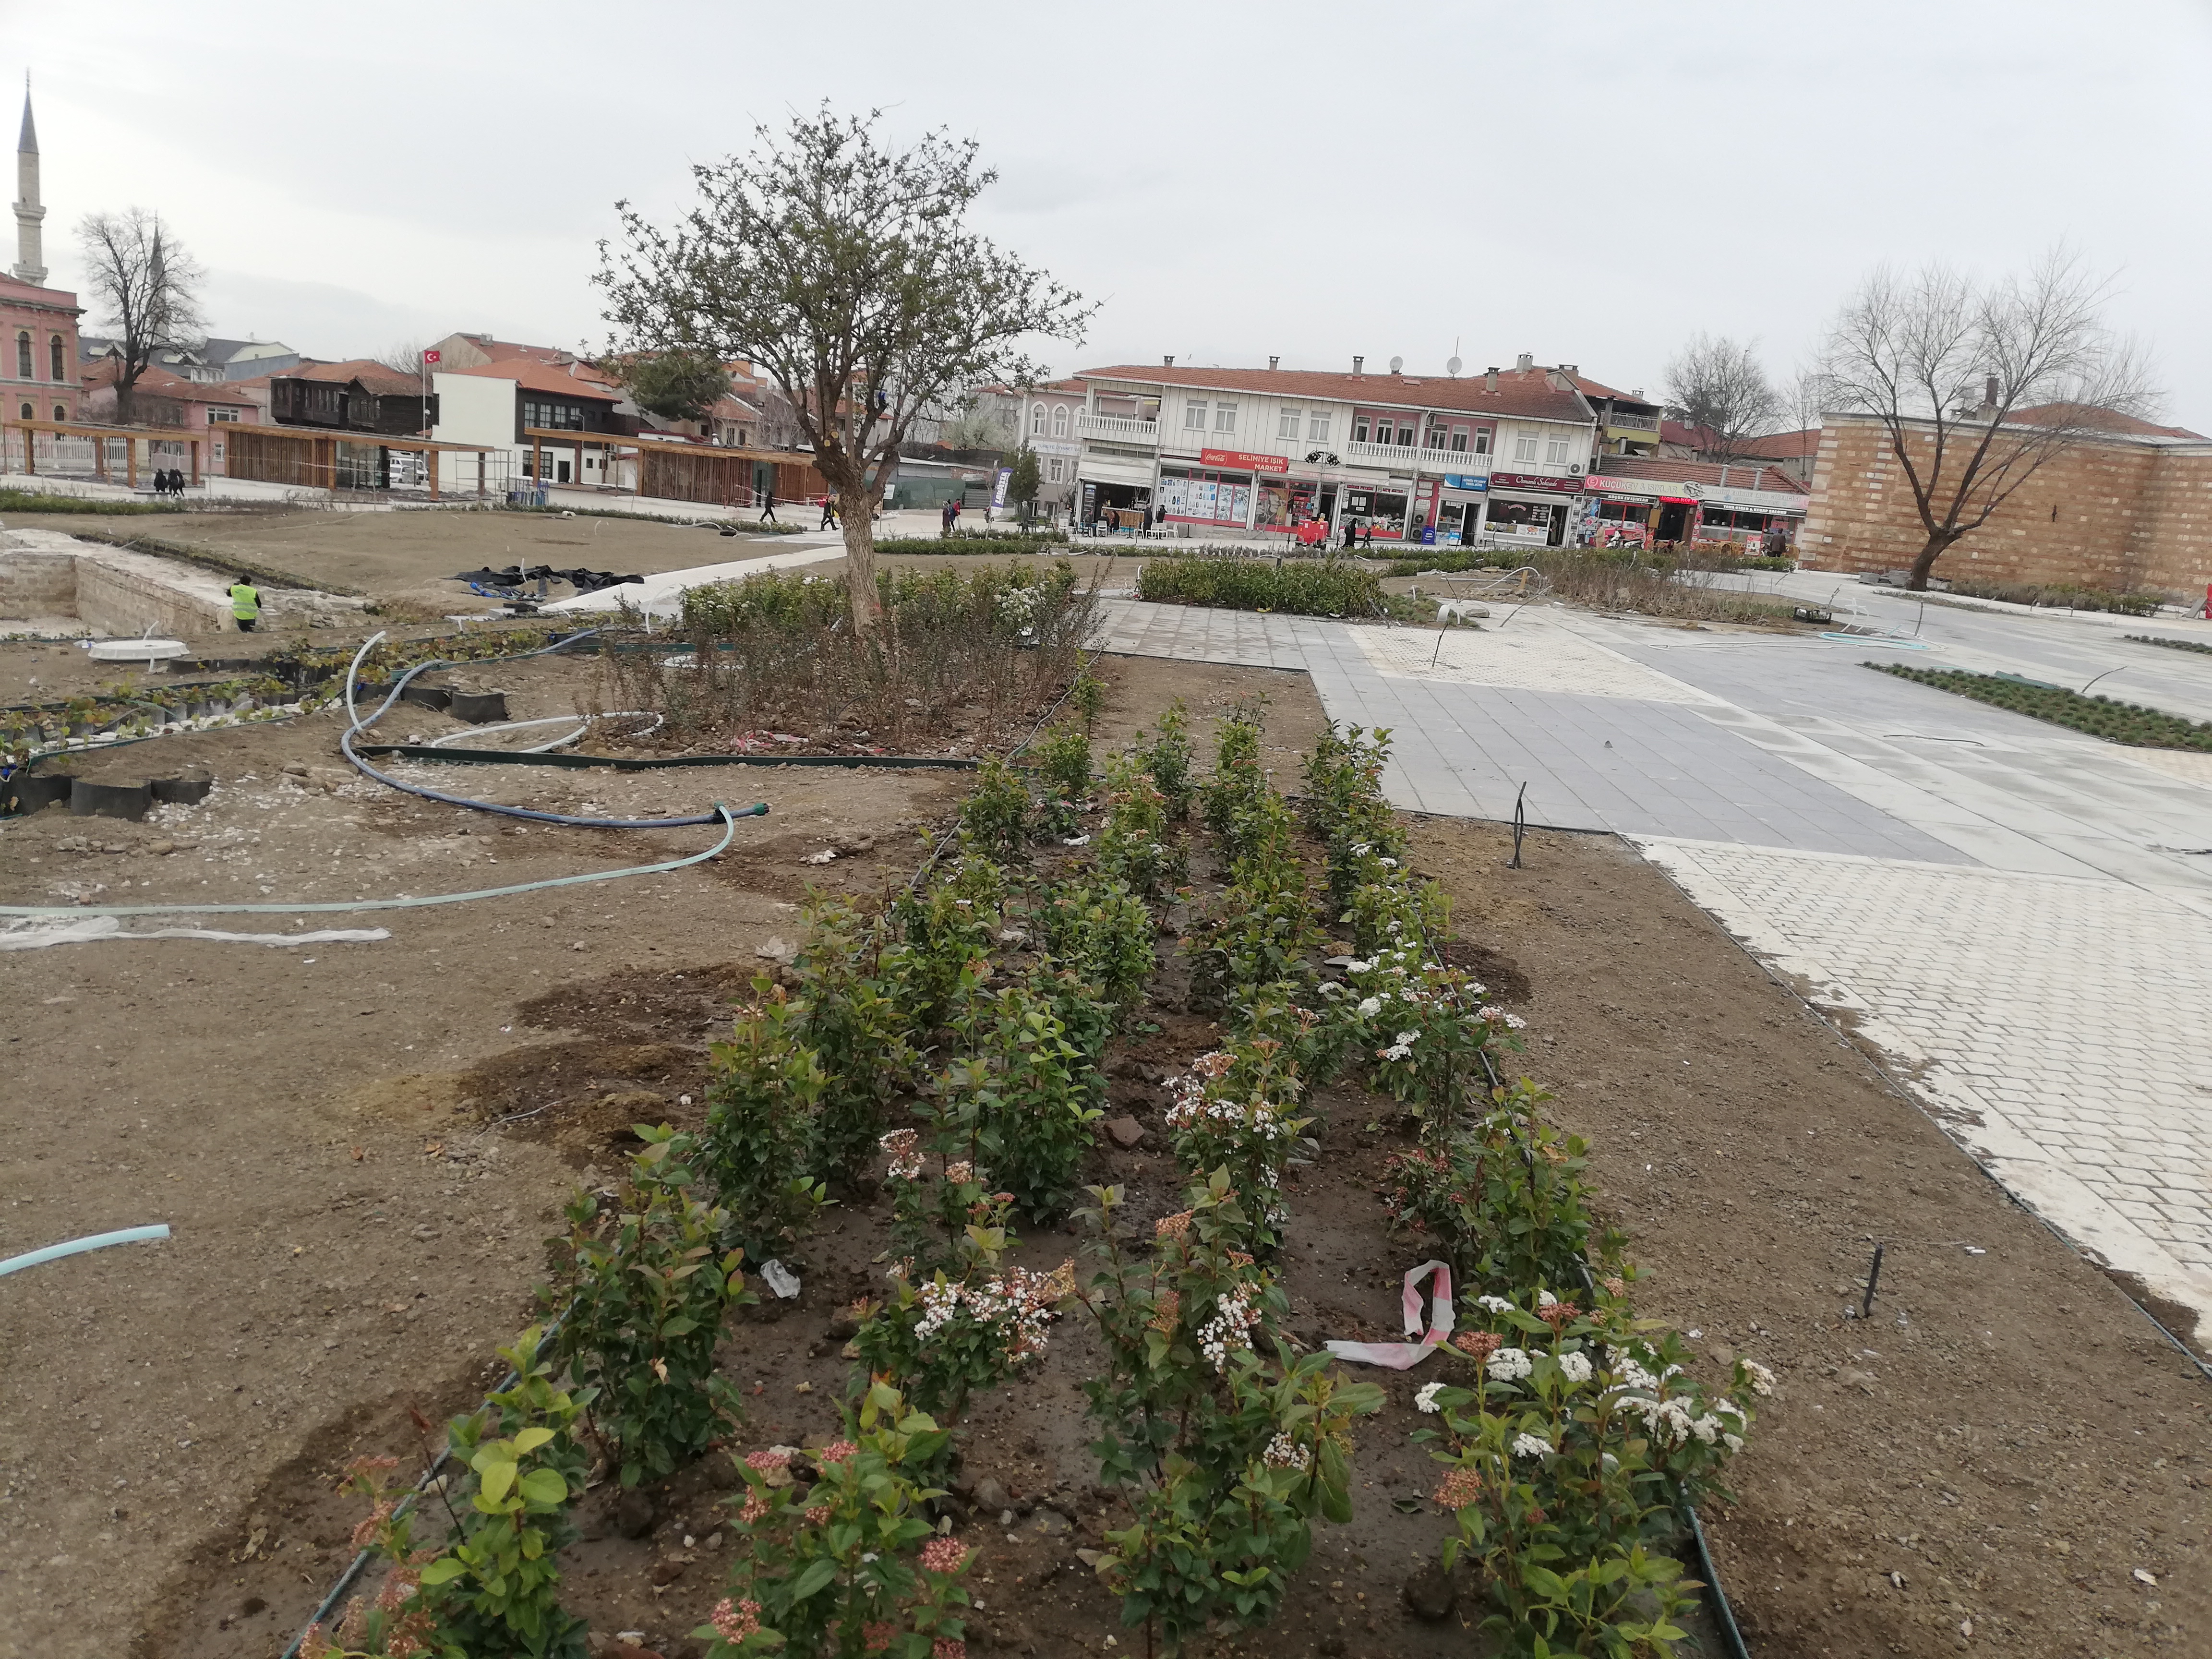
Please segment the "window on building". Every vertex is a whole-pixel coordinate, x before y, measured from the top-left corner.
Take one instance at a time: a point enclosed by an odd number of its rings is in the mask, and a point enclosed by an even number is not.
[[[52,418],[55,422],[66,422],[70,417],[65,405],[58,404],[53,406]]]
[[[1396,445],[1401,447],[1413,447],[1415,441],[1415,429],[1412,423],[1410,416],[1400,416],[1397,428]]]
[[[1477,428],[1474,435],[1474,453],[1481,455],[1490,454],[1492,448],[1492,431],[1488,428]]]
[[[1067,436],[1069,423],[1069,413],[1066,404],[1054,407],[1053,416],[1053,436],[1063,439]]]
[[[1549,465],[1565,465],[1570,459],[1571,441],[1564,437],[1553,437],[1547,440],[1546,447],[1546,460]]]
[[[58,383],[66,380],[64,341],[59,334],[50,337],[49,345],[50,362],[50,380]]]
[[[1533,462],[1536,460],[1538,451],[1538,441],[1534,436],[1523,434],[1516,438],[1515,458],[1516,461]]]
[[[584,416],[580,405],[525,399],[522,404],[523,423],[526,429],[584,430]]]
[[[1054,457],[1049,459],[1048,465],[1048,478],[1050,483],[1059,483],[1064,481],[1064,463],[1061,458]]]
[[[210,407],[207,418],[210,423],[237,423],[240,418],[239,410],[234,408]]]
[[[1215,416],[1214,428],[1217,432],[1234,433],[1237,428],[1237,406],[1233,403],[1222,402],[1215,404]]]
[[[1465,453],[1468,446],[1468,429],[1464,427],[1455,427],[1451,428],[1450,448],[1455,453]]]
[[[27,402],[21,404],[19,418],[27,421],[36,419],[33,405]]]
[[[27,331],[20,331],[17,338],[17,378],[29,380],[34,377],[33,344],[31,336]]]
[[[1425,444],[1427,450],[1440,451],[1445,449],[1448,434],[1447,429],[1442,425],[1431,425],[1426,429]]]
[[[1355,412],[1352,441],[1364,444],[1370,441],[1370,417],[1364,412]]]
[[[1207,423],[1207,404],[1202,398],[1187,401],[1185,426],[1187,429],[1204,429]]]
[[[1030,426],[1031,435],[1042,436],[1046,430],[1046,408],[1041,402],[1032,405]]]
[[[1278,437],[1294,440],[1298,437],[1304,411],[1297,407],[1284,406],[1279,411]]]
[[[1331,417],[1328,412],[1319,409],[1309,410],[1308,437],[1310,441],[1328,442],[1330,435]]]

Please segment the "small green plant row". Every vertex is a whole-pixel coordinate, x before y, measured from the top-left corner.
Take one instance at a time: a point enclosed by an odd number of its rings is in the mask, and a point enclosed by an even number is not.
[[[2130,635],[2124,636],[2130,641],[2166,648],[2209,654],[2212,654],[2212,645],[2201,641],[2160,636]]]
[[[2127,746],[2212,751],[2212,723],[2195,721],[2146,706],[2118,702],[2101,695],[2088,696],[2069,689],[1997,675],[1954,669],[1934,669],[1869,660],[1862,665]]]
[[[963,556],[1000,556],[1045,553],[1066,554],[1068,544],[1065,532],[1039,531],[964,532],[950,537],[898,537],[880,538],[874,544],[878,557]]]
[[[264,677],[252,681],[237,680],[190,687],[79,696],[43,709],[10,711],[0,721],[0,757],[15,764],[35,753],[52,753],[97,746],[106,741],[155,734],[164,731],[204,729],[270,718],[303,702],[303,696],[274,678]]]
[[[2135,616],[2152,616],[2166,600],[2162,595],[2150,592],[2121,592],[2070,583],[2030,583],[1954,578],[1944,591],[1959,595],[2034,607],[2059,608]]]
[[[1334,556],[1315,561],[1285,561],[1226,557],[1148,557],[1139,575],[1136,594],[1143,600],[1329,617],[1370,618],[1389,614],[1379,576],[1358,561]]]

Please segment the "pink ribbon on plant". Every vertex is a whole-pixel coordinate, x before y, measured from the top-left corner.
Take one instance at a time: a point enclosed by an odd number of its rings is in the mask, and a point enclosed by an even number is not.
[[[1324,1344],[1332,1354],[1341,1359],[1401,1370],[1411,1368],[1446,1341],[1455,1328],[1451,1273],[1447,1263],[1431,1260],[1406,1273],[1402,1292],[1404,1328],[1408,1338],[1419,1337],[1419,1340],[1395,1343],[1370,1343],[1332,1340]],[[1426,1335],[1422,1335],[1420,1282],[1434,1274],[1431,1309]]]

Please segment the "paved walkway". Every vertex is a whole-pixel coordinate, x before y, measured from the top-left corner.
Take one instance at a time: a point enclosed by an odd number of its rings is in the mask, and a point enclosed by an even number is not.
[[[1930,606],[1884,589],[1849,593],[1866,619],[1918,647],[1665,626],[1546,606],[1498,607],[1480,631],[1438,632],[1115,601],[1106,605],[1104,643],[1112,651],[1308,671],[1332,718],[1395,730],[1390,798],[1417,811],[1505,819],[1522,788],[1531,823],[1624,834],[1753,950],[1816,988],[1815,1000],[1850,1012],[1893,1054],[1930,1111],[2015,1193],[2104,1262],[2212,1319],[2212,755],[2127,750],[1866,669],[1870,658],[2006,672],[2075,686],[2114,666],[2115,696],[2212,719],[2212,658],[2131,644],[2126,632],[2212,639],[2212,625]],[[1836,579],[1796,576],[1778,590],[1825,601]]]

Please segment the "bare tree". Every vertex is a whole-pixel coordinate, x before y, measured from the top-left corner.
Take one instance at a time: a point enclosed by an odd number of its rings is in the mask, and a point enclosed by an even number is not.
[[[396,373],[420,379],[424,374],[423,353],[428,349],[427,343],[417,339],[407,339],[393,343],[374,355],[371,361]]]
[[[629,349],[704,349],[760,366],[788,402],[817,468],[839,497],[856,628],[877,623],[873,514],[910,426],[956,388],[993,380],[1019,384],[1042,373],[1019,348],[1031,336],[1077,339],[1091,311],[1076,294],[965,228],[965,210],[997,175],[977,166],[978,145],[934,131],[905,150],[885,147],[876,129],[881,113],[840,118],[826,105],[779,135],[760,127],[752,153],[694,170],[700,200],[672,232],[662,232],[621,203],[626,246],[617,255],[603,242],[600,282]]]
[[[158,215],[135,206],[120,214],[89,215],[77,228],[89,289],[107,327],[116,335],[116,419],[125,424],[132,420],[135,386],[161,349],[192,343],[203,336],[204,319],[196,295],[204,273],[169,233]]]
[[[1692,428],[1694,446],[1702,458],[1726,463],[1747,458],[1747,441],[1772,431],[1782,404],[1755,353],[1754,345],[1699,333],[1665,366],[1664,391],[1677,417]]]
[[[2141,349],[2107,332],[2097,314],[2110,283],[2085,273],[2076,255],[2059,247],[2027,274],[1982,285],[1937,264],[1908,276],[1878,269],[1845,306],[1829,331],[1821,368],[1832,410],[1871,416],[1880,422],[1914,501],[1926,538],[1911,568],[1909,588],[1923,591],[1936,560],[1961,538],[1981,527],[2046,464],[2115,424],[2112,416],[2141,417],[2154,411],[2157,399]]]

